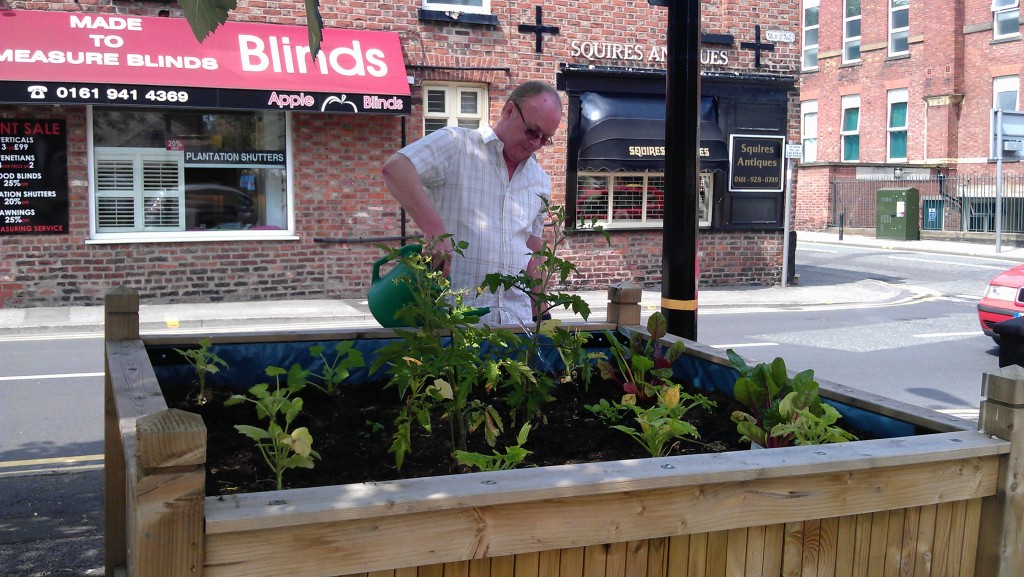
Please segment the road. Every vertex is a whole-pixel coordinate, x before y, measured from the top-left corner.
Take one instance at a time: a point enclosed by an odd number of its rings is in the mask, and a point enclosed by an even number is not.
[[[969,416],[977,410],[982,372],[998,371],[997,349],[979,330],[974,306],[990,278],[1010,265],[1003,261],[974,257],[905,253],[850,246],[811,245],[797,248],[800,284],[835,285],[869,278],[900,287],[907,296],[896,304],[835,307],[827,303],[762,312],[715,308],[699,313],[699,341],[720,348],[733,348],[751,360],[770,360],[781,355],[791,369],[813,368],[818,377],[926,407]],[[39,337],[0,338],[0,405],[4,412],[0,424],[0,566],[5,576],[66,575],[102,575],[102,342],[99,334],[57,338]]]

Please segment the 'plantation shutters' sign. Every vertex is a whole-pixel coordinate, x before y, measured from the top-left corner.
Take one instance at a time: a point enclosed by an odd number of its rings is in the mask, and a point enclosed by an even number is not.
[[[69,213],[66,124],[64,120],[0,119],[0,235],[49,234],[67,234],[69,230]]]

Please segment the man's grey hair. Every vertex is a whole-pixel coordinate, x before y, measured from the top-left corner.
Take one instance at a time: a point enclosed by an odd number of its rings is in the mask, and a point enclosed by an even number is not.
[[[529,80],[516,87],[509,96],[509,100],[520,105],[525,101],[535,96],[545,93],[549,93],[558,101],[560,106],[562,105],[561,96],[554,86],[546,82],[539,80]]]

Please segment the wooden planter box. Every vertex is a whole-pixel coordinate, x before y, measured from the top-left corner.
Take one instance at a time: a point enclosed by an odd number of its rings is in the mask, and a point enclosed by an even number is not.
[[[823,381],[821,395],[834,402],[891,417],[914,426],[923,434],[833,445],[599,463],[211,497],[204,493],[205,429],[197,415],[167,409],[139,332],[137,294],[118,288],[107,296],[105,445],[106,473],[106,560],[108,576],[247,576],[484,577],[543,576],[572,577],[937,576],[1019,577],[1024,567],[1024,486],[1024,382],[987,374],[980,432],[964,429],[969,423]],[[720,351],[687,341],[688,353],[697,371],[729,365]],[[290,332],[244,338],[274,341],[347,337]],[[348,337],[371,338],[391,333],[363,330]]]

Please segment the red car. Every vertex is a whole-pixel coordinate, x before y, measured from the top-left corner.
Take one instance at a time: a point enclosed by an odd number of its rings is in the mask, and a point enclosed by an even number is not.
[[[992,328],[996,323],[1016,317],[1024,316],[1024,263],[1006,271],[995,277],[989,284],[982,299],[977,305],[980,324],[984,333],[998,342],[998,337]]]

